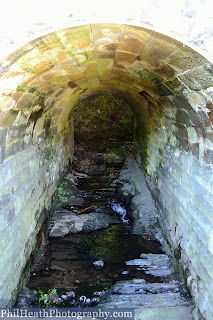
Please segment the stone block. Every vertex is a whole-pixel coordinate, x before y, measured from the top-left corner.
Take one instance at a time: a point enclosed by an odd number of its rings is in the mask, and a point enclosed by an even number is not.
[[[24,146],[24,140],[22,139],[16,138],[6,145],[5,156],[5,158],[8,158],[17,153],[22,151]]]
[[[195,209],[193,210],[192,208],[193,216],[193,220],[192,225],[195,232],[198,237],[204,244],[208,244],[209,243],[211,227],[211,223],[201,215],[199,211]]]
[[[111,59],[97,59],[97,69],[100,81],[101,79],[104,80],[110,80],[111,70],[112,70],[113,60]]]
[[[177,129],[177,135],[181,137],[186,140],[188,140],[189,136],[188,138],[188,132],[186,127],[182,125],[176,125]]]
[[[0,249],[1,255],[2,255],[4,251],[8,244],[11,240],[9,233],[7,228],[6,228],[2,230],[1,229],[1,234]],[[3,259],[2,261],[3,265],[5,265],[5,261]],[[2,222],[2,219],[1,220]]]
[[[19,127],[17,126],[21,126],[22,128],[23,131],[23,126],[26,126],[29,120],[31,113],[32,112],[26,112],[28,113],[21,111],[20,110],[14,122],[14,126]]]
[[[195,205],[196,207],[201,213],[205,218],[213,224],[213,218],[211,213],[213,212],[213,208],[210,203],[205,200],[205,199],[198,197],[197,196],[194,200]]]
[[[174,106],[177,110],[179,109],[186,110],[184,111],[192,110],[192,108],[190,104],[186,98],[187,97],[185,97],[181,94],[182,95],[177,95],[173,97],[170,97],[170,100],[173,102]]]
[[[14,107],[16,103],[16,101],[10,97],[8,96],[6,96],[0,103],[0,110],[2,111],[6,111],[14,108]]]
[[[187,86],[177,78],[175,77],[173,78],[172,78],[165,82],[165,84],[172,92],[174,94],[178,95],[182,93],[184,89],[185,91],[187,90]]]
[[[15,107],[15,110],[20,110],[29,109],[33,104],[36,98],[36,96],[30,93],[24,93],[18,101]]]
[[[13,143],[13,141],[18,141],[18,139],[20,139],[24,138],[25,132],[25,126],[18,127],[14,127],[14,125],[12,128],[8,129],[8,131],[6,141],[6,146],[11,146]]]
[[[38,132],[44,129],[44,125],[45,121],[44,117],[42,117],[38,119],[36,123],[34,128],[34,132]]]
[[[153,32],[149,40],[143,50],[140,52],[140,56],[141,60],[145,60],[152,65],[157,67],[158,63],[165,59],[169,56],[175,51],[182,46],[182,44],[174,39],[171,42],[171,37],[169,41],[168,42],[168,37],[162,34],[158,34],[154,32]],[[159,48],[163,48],[162,47],[166,49],[164,50],[159,50]]]
[[[199,111],[198,110],[206,107],[207,101],[204,97],[204,96],[196,92],[191,92],[189,93],[184,93],[184,97],[185,96],[187,100],[195,111]]]
[[[44,72],[50,69],[52,65],[51,61],[45,60],[42,58],[41,57],[39,62],[39,58],[38,61],[38,63],[33,66],[32,69],[31,69],[34,74],[39,75]]]
[[[6,288],[5,288],[5,291],[8,291],[8,284],[10,284],[10,282],[8,278],[11,274],[12,273],[12,267],[11,264],[10,264],[8,259],[7,260],[5,260],[4,268],[3,269],[1,269],[1,279],[5,279],[4,283],[3,283],[3,287],[7,287],[7,290],[6,290]],[[6,302],[7,301],[6,297],[8,295],[8,292],[7,292],[7,295],[6,296],[4,295],[4,290],[0,290],[3,291],[3,296]],[[3,257],[3,256],[2,256]],[[8,282],[7,282],[8,281]]]
[[[75,48],[84,49],[88,49],[91,47],[92,43],[92,39],[90,25],[85,25],[83,26],[79,26],[72,28],[63,30],[64,36],[66,37],[67,43],[67,47],[71,50],[75,50]],[[68,45],[71,44],[71,46]]]
[[[191,126],[192,127],[187,127],[186,129],[188,133],[189,142],[192,144],[197,143],[199,142],[199,138],[198,133],[195,127]]]
[[[181,137],[178,137],[177,140],[177,145],[180,150],[185,150],[183,151],[189,152],[190,150],[190,146],[188,142],[189,141]]]
[[[139,28],[126,25],[122,25],[120,37],[118,45],[118,49],[121,50],[132,53],[139,54],[140,52],[146,44],[150,37],[153,32],[154,31],[148,30],[140,30]]]
[[[112,25],[109,29],[109,25],[105,24],[99,25],[94,23],[91,27],[93,36],[95,50],[96,52],[96,56],[99,57],[108,59],[113,59],[115,55],[116,50],[118,41],[118,36],[120,33],[120,25]]]
[[[4,146],[0,146],[0,164],[4,161],[5,157],[5,151],[6,147]]]
[[[46,130],[44,130],[46,129],[42,130],[39,132],[38,132],[36,136],[37,136],[38,143],[39,142],[44,141],[46,136]]]
[[[195,90],[199,90],[206,89],[213,86],[213,71],[212,67],[208,64],[207,65],[197,68],[190,70],[182,75],[179,75],[179,77],[190,89]]]
[[[210,164],[213,164],[213,149],[206,149],[204,150],[204,154],[203,156],[205,161]]]
[[[9,194],[2,194],[4,195],[0,195],[0,210],[1,212],[4,208],[5,207],[7,206],[11,198],[11,195]]]
[[[194,143],[190,145],[189,148],[189,149],[193,156],[195,156],[198,160],[199,158],[200,151],[199,147],[199,143]]]
[[[178,73],[180,73],[187,70],[192,69],[196,67],[205,65],[209,62],[197,52],[189,47],[185,46],[179,49],[170,56],[164,61],[176,69]]]
[[[199,110],[195,113],[192,111],[189,112],[189,114],[193,122],[194,126],[203,128],[204,127],[210,127],[211,125],[211,121],[210,121],[208,113],[205,111]]]
[[[213,255],[213,228],[212,226],[210,233],[209,245],[209,249],[212,255]]]
[[[188,126],[192,126],[193,124],[193,123],[188,112],[189,111],[187,111],[183,109],[178,109],[180,110],[177,110],[176,116],[176,120],[178,124],[180,124]]]
[[[7,207],[4,208],[2,212],[3,212],[4,216],[4,220],[6,224],[6,226],[8,226],[14,221],[15,217],[15,210],[12,203],[9,203]]]
[[[19,244],[17,243],[16,243],[15,239],[10,239],[10,241],[8,242],[6,247],[3,253],[3,255],[2,255],[5,262],[6,266],[8,266],[8,270],[10,267],[12,270],[12,267],[10,263],[9,262],[16,253],[19,248]],[[2,277],[5,279],[8,277]]]
[[[7,110],[9,111],[0,111],[0,127],[8,127],[12,126],[12,125],[14,122],[16,118],[17,114],[16,112],[12,110]]]

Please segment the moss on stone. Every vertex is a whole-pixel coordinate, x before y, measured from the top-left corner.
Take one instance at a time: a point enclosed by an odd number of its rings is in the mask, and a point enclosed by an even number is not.
[[[34,93],[37,89],[37,87],[36,86],[32,86],[28,88],[28,93]]]
[[[65,32],[65,36],[70,40],[80,39],[89,38],[91,37],[90,26],[79,26],[81,27],[77,27],[69,29]]]
[[[70,80],[67,76],[57,76],[59,77],[54,77],[54,78],[50,80],[50,83],[55,86],[63,87],[67,86],[67,85]]]
[[[26,90],[26,84],[25,83],[20,85],[16,88],[17,93],[18,92],[25,92]]]

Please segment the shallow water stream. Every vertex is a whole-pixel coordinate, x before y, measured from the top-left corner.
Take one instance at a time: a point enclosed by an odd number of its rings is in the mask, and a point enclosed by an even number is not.
[[[44,306],[44,299],[40,298],[45,294],[49,295],[54,291],[55,301],[60,307],[72,307],[81,306],[85,303],[90,306],[96,305],[99,301],[101,295],[114,284],[119,280],[144,279],[149,282],[164,282],[166,277],[160,278],[144,272],[137,266],[126,265],[126,261],[140,258],[141,253],[162,253],[161,246],[158,242],[150,240],[144,239],[141,235],[131,234],[131,222],[128,218],[128,214],[127,209],[117,195],[117,190],[119,186],[112,187],[111,182],[114,180],[110,177],[104,177],[100,175],[78,179],[77,191],[76,198],[81,199],[78,204],[73,204],[72,202],[57,206],[56,214],[60,215],[61,212],[68,214],[77,215],[90,205],[92,209],[85,212],[89,216],[90,211],[118,217],[121,223],[113,224],[107,228],[88,232],[81,232],[69,234],[62,237],[48,237],[44,252],[39,260],[39,262],[33,265],[26,287],[33,291],[27,291],[29,306]],[[21,300],[26,295],[23,291],[18,300],[17,305],[19,305]]]

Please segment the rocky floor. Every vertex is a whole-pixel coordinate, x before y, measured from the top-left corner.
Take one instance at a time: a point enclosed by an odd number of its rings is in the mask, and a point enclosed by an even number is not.
[[[192,319],[192,307],[191,300],[187,296],[182,283],[176,280],[169,280],[168,278],[173,272],[169,261],[169,257],[165,254],[142,254],[140,259],[131,260],[126,262],[126,266],[137,266],[137,269],[140,270],[146,274],[150,274],[156,277],[165,278],[165,282],[149,282],[143,279],[135,279],[127,281],[122,281],[113,286],[109,293],[105,294],[103,297],[103,303],[99,305],[108,308],[135,308],[136,319],[156,320],[157,319],[185,320]]]
[[[91,155],[90,162],[85,155],[74,163],[72,172],[68,172],[59,184],[54,212],[51,217],[49,231],[44,252],[32,268],[28,282],[17,300],[16,307],[57,305],[61,307],[83,307],[88,306],[110,308],[134,308],[136,313],[136,319],[157,320],[187,320],[192,319],[192,304],[189,296],[179,276],[173,268],[170,257],[164,253],[161,246],[163,241],[162,236],[157,226],[157,215],[152,198],[146,186],[145,178],[133,158],[129,157],[120,173],[121,163],[115,159],[113,155],[104,155],[100,153]]]

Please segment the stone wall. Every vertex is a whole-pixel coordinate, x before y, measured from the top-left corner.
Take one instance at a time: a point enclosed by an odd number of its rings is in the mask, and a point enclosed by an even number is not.
[[[0,268],[2,282],[0,289],[0,299],[2,306],[8,304],[19,281],[19,277],[32,248],[38,222],[45,218],[41,214],[49,205],[57,181],[72,153],[73,136],[72,131],[72,112],[75,106],[86,97],[99,92],[108,92],[118,95],[132,107],[137,121],[135,128],[136,145],[140,151],[151,189],[159,206],[165,231],[176,252],[181,252],[181,260],[190,274],[188,281],[200,311],[207,320],[212,318],[211,294],[213,282],[210,266],[213,254],[212,243],[212,165],[213,77],[213,67],[210,62],[190,47],[191,45],[211,60],[212,56],[210,51],[200,50],[203,45],[211,42],[211,32],[197,34],[194,38],[187,33],[187,42],[183,34],[179,37],[167,30],[171,23],[166,25],[166,30],[150,24],[146,14],[140,14],[139,21],[131,20],[134,25],[129,25],[130,20],[122,20],[121,24],[95,23],[79,26],[79,20],[76,26],[46,34],[53,29],[46,29],[42,36],[33,40],[3,59],[0,64],[0,186],[1,205],[0,213],[2,237],[0,242],[1,256]],[[181,18],[184,12],[184,21],[193,21],[202,26],[196,15],[199,11],[199,6],[191,12],[190,7],[178,10]],[[145,25],[148,29],[141,27],[144,21],[148,21]],[[173,34],[175,38],[169,38],[168,34]],[[176,26],[178,20],[172,19]]]
[[[4,104],[0,106],[0,142],[1,146],[0,161],[0,228],[1,235],[0,248],[0,271],[1,275],[0,286],[0,307],[10,306],[16,297],[17,286],[22,272],[34,246],[36,241],[36,236],[40,228],[46,217],[45,213],[49,209],[56,184],[61,174],[68,163],[73,149],[73,132],[72,119],[65,117],[61,118],[61,124],[57,124],[56,120],[52,115],[57,112],[60,115],[59,101],[55,101],[52,106],[51,113],[48,111],[50,98],[48,99],[39,97],[35,94],[29,93],[17,92],[11,97],[6,99]],[[66,101],[60,100],[62,106],[66,105]],[[11,111],[11,106],[15,107]]]
[[[211,122],[212,104],[207,102],[209,98],[203,94],[190,92],[184,97],[175,96],[164,98],[163,103],[157,106],[146,102],[147,115],[144,111],[141,120],[146,125],[142,128],[138,125],[138,146],[144,161],[143,166],[147,175],[147,181],[157,205],[159,214],[159,220],[164,232],[178,261],[183,268],[186,281],[198,309],[204,319],[212,319],[213,315],[212,301],[213,297],[213,272],[212,268],[213,262],[213,203],[212,199],[213,155],[213,132]]]

